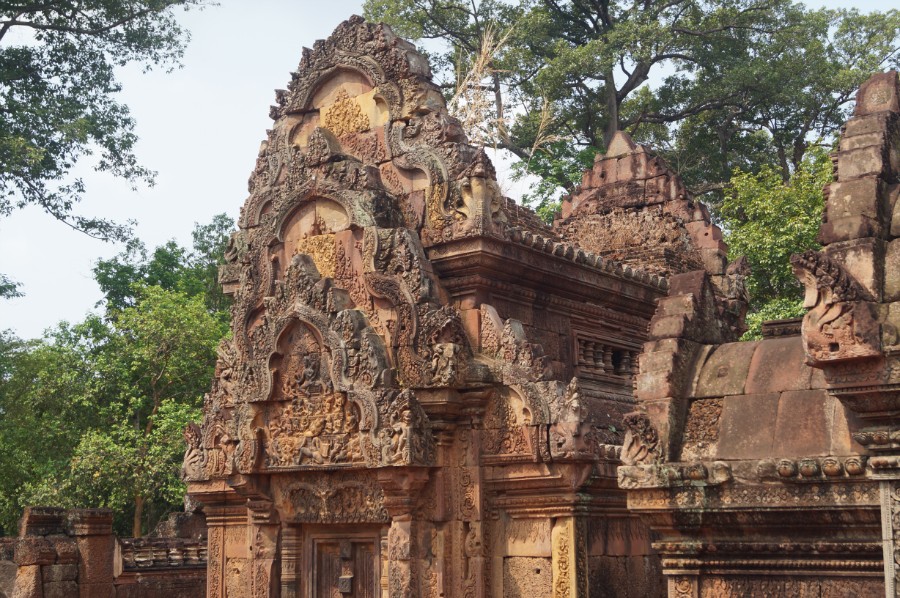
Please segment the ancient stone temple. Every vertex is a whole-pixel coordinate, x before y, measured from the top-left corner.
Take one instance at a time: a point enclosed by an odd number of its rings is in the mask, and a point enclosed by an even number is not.
[[[184,471],[191,499],[202,505],[208,528],[207,597],[376,597],[876,596],[893,589],[892,508],[900,496],[900,440],[891,425],[900,406],[897,356],[900,289],[900,216],[892,210],[900,171],[897,74],[877,77],[865,86],[843,139],[822,232],[825,249],[795,257],[811,310],[804,321],[769,324],[765,341],[739,343],[747,303],[742,259],[729,265],[721,233],[663,160],[619,132],[550,227],[501,194],[485,151],[471,145],[431,80],[427,60],[388,28],[353,17],[308,51],[270,112],[274,123],[262,146],[220,279],[234,299],[232,336],[223,343],[202,423],[188,427]]]
[[[185,474],[191,497],[202,503],[208,524],[208,596],[659,596],[666,590],[648,528],[629,510],[615,475],[623,452],[637,460],[643,447],[633,442],[623,448],[625,415],[635,409],[632,388],[640,351],[658,300],[667,294],[667,276],[699,268],[713,284],[709,297],[723,316],[722,338],[738,335],[744,307],[741,273],[727,272],[721,235],[665,164],[621,133],[551,228],[501,194],[486,153],[470,144],[430,78],[427,60],[387,28],[354,17],[303,54],[299,68],[271,111],[274,124],[262,146],[220,280],[234,298],[232,338],[223,344],[202,424],[186,430]]]
[[[825,192],[826,212],[819,236],[824,248],[792,257],[795,272],[806,288],[806,315],[801,322],[769,322],[762,341],[733,343],[721,332],[729,323],[712,300],[716,284],[705,272],[671,275],[669,295],[659,302],[641,358],[635,393],[641,409],[626,418],[626,443],[641,447],[623,455],[618,484],[629,490],[628,507],[652,528],[671,596],[896,596],[900,541],[900,237],[900,212],[897,201],[900,178],[900,104],[896,72],[873,76],[860,90],[853,118],[846,124],[834,159],[835,177]]]

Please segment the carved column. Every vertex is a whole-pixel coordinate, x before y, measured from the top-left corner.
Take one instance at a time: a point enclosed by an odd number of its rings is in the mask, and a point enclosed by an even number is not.
[[[422,556],[419,541],[421,534],[421,522],[416,520],[413,512],[420,492],[429,478],[429,469],[424,467],[386,467],[378,470],[378,479],[384,493],[385,507],[391,517],[391,523],[388,533],[388,595],[392,598],[415,598],[419,597],[418,584],[419,560]]]
[[[557,518],[551,533],[553,598],[588,598],[588,587],[586,521],[583,517],[567,516]]]
[[[252,578],[252,598],[267,598],[277,596],[280,585],[277,565],[278,553],[278,543],[280,527],[277,514],[271,502],[267,500],[248,501],[250,546]]]
[[[299,590],[302,553],[302,539],[298,526],[292,525],[284,525],[281,531],[281,598],[299,598],[301,594]]]
[[[242,504],[221,502],[206,505],[207,543],[206,594],[208,598],[227,598],[226,587],[236,587],[246,582],[246,587],[250,587],[249,576],[246,572],[246,564],[248,560],[247,541],[247,508]]]

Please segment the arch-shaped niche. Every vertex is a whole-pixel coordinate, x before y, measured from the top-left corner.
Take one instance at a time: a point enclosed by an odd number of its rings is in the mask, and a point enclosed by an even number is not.
[[[278,230],[277,240],[281,242],[274,245],[271,257],[276,279],[283,279],[284,272],[295,254],[307,254],[311,256],[320,275],[324,277],[333,277],[335,269],[335,234],[350,228],[351,220],[344,206],[334,200],[322,197],[316,197],[305,201],[292,212],[282,223]]]
[[[391,121],[388,103],[366,75],[356,70],[347,68],[337,68],[330,71],[312,86],[314,90],[308,102],[307,111],[291,119],[290,142],[298,148],[306,148],[310,136],[318,126],[328,130],[339,138],[349,134],[373,131]]]

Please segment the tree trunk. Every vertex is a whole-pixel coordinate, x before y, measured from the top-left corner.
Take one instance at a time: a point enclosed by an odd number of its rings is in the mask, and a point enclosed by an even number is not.
[[[134,538],[138,538],[142,537],[142,523],[144,503],[144,497],[137,495],[135,497],[135,506],[132,535]]]
[[[605,147],[608,148],[616,132],[619,132],[619,105],[613,72],[611,70],[605,74],[606,81],[604,93],[606,102],[607,120],[603,138]]]
[[[790,179],[791,173],[786,151],[784,147],[778,144],[777,149],[777,154],[779,159],[779,163],[782,171],[782,178],[784,183],[787,183]]]

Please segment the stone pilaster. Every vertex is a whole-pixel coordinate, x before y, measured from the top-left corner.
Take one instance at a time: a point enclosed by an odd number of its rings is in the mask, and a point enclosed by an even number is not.
[[[586,532],[586,523],[576,516],[571,517],[559,517],[553,526],[551,538],[552,548],[552,568],[553,598],[588,598],[588,584]]]

